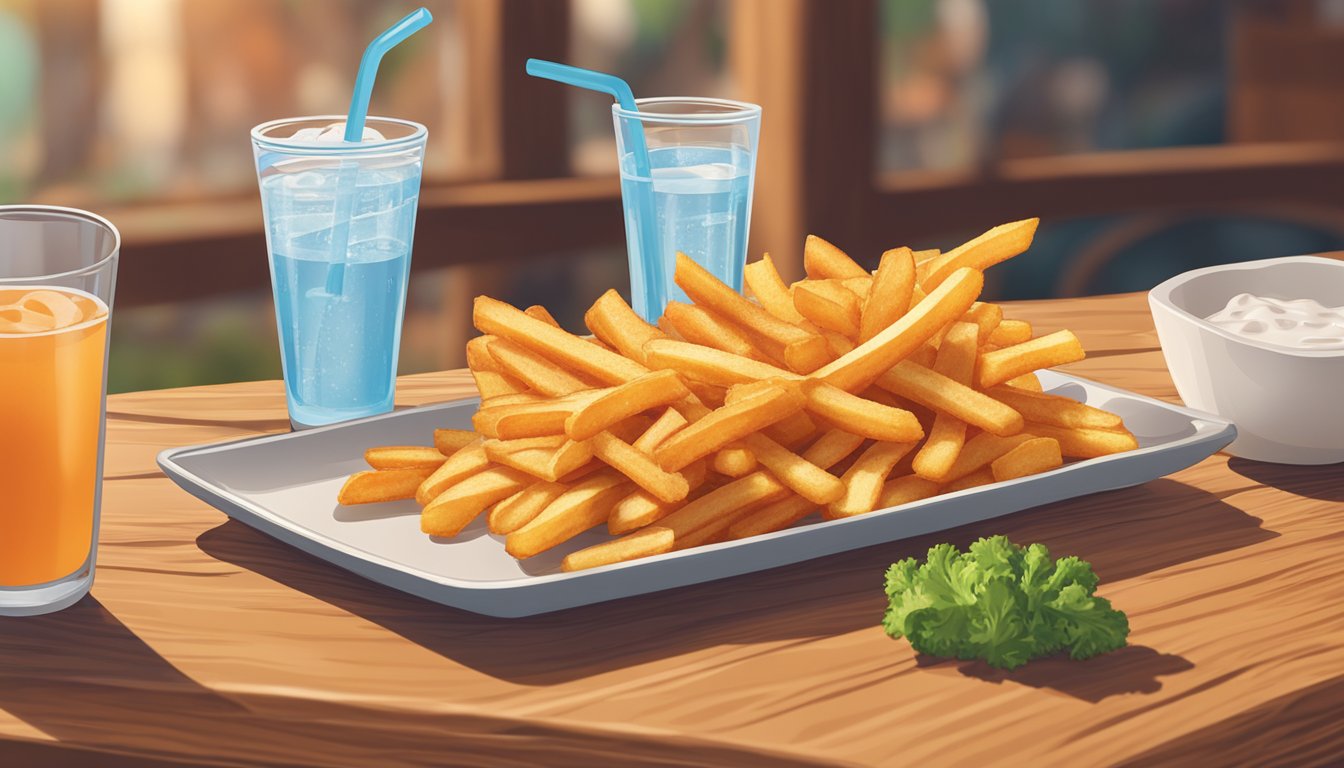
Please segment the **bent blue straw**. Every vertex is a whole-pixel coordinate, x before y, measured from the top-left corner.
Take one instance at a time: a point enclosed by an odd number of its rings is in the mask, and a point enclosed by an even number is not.
[[[625,111],[639,112],[631,88],[624,80],[614,75],[538,59],[527,59],[526,72],[530,75],[593,91],[604,93],[613,97]],[[656,292],[659,302],[666,300],[665,271],[662,265],[664,256],[659,251],[656,214],[650,187],[635,185],[638,199],[634,201],[639,231],[640,255],[645,261],[652,260],[657,268],[651,271],[657,281]],[[630,141],[636,176],[652,180],[651,162],[642,126],[631,132]],[[653,323],[661,313],[663,306],[650,306],[645,309],[654,316],[644,318]],[[630,268],[633,280],[637,269],[645,277],[651,273],[632,261]],[[639,302],[638,298],[632,295],[632,301]]]
[[[366,48],[361,58],[345,126],[344,139],[346,143],[361,143],[371,95],[380,62],[386,53],[432,21],[432,14],[425,8],[421,7],[403,18],[377,36]],[[353,214],[355,188],[358,164],[343,163],[339,174],[332,242],[333,256],[327,276],[326,293],[335,296],[343,293],[345,259],[348,255],[350,218]]]

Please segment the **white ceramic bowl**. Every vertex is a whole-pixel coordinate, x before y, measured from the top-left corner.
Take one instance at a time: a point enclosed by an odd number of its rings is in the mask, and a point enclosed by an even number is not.
[[[1225,449],[1232,455],[1254,460],[1290,464],[1330,464],[1344,461],[1344,350],[1298,350],[1245,338],[1202,319],[1224,308],[1229,299],[1240,293],[1280,299],[1312,299],[1330,307],[1344,305],[1344,262],[1319,257],[1299,256],[1224,265],[1186,272],[1159,285],[1149,293],[1149,302],[1165,359],[1179,394],[1189,407],[1210,412],[1235,423],[1239,436]]]

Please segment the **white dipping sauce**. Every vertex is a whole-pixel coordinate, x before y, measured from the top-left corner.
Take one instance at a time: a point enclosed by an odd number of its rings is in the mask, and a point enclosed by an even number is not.
[[[1327,307],[1311,299],[1284,300],[1254,296],[1248,293],[1241,293],[1229,300],[1225,308],[1205,318],[1208,322],[1247,338],[1296,349],[1344,349],[1344,307]]]

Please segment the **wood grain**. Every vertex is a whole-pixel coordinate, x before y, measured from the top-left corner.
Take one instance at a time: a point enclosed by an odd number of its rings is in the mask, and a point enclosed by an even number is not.
[[[622,765],[1133,764],[1327,764],[1344,759],[1338,716],[1344,704],[1344,473],[1337,467],[1285,468],[1218,456],[1160,481],[1029,510],[993,521],[747,576],[523,620],[492,619],[442,607],[367,583],[230,521],[158,475],[153,456],[163,448],[287,429],[281,385],[266,382],[114,396],[109,403],[108,453],[99,570],[92,597],[57,615],[0,622],[0,761],[7,764],[418,765]],[[1129,614],[1132,646],[1082,664],[1049,658],[1005,675],[978,664],[924,660],[880,630],[882,570],[891,562],[945,540],[961,544],[996,532],[1092,560],[1103,581],[1101,592]],[[1174,397],[1141,295],[1011,305],[1007,315],[1031,320],[1041,332],[1071,326],[1093,354],[1071,370],[1155,396]],[[399,406],[457,398],[474,392],[462,371],[402,378]]]

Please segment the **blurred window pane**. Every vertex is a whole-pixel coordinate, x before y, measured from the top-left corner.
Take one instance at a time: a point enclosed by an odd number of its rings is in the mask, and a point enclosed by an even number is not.
[[[90,205],[246,194],[255,184],[248,133],[253,125],[275,118],[346,112],[361,52],[369,40],[404,13],[401,6],[345,0],[9,0],[0,6],[0,147],[0,201],[32,200]],[[369,112],[425,122],[433,136],[426,159],[426,181],[482,173],[468,142],[467,36],[462,23],[467,4],[458,0],[424,0],[436,23],[391,52],[382,63]]]
[[[1216,144],[1225,140],[1227,26],[1236,4],[1201,0],[881,0],[882,70],[880,74],[881,170],[961,169],[996,160],[1095,151]]]
[[[572,0],[571,61],[574,65],[614,74],[626,80],[637,98],[664,96],[730,97],[733,91],[727,66],[728,0]],[[610,97],[570,88],[570,157],[574,173],[584,175],[615,174],[617,166]]]

